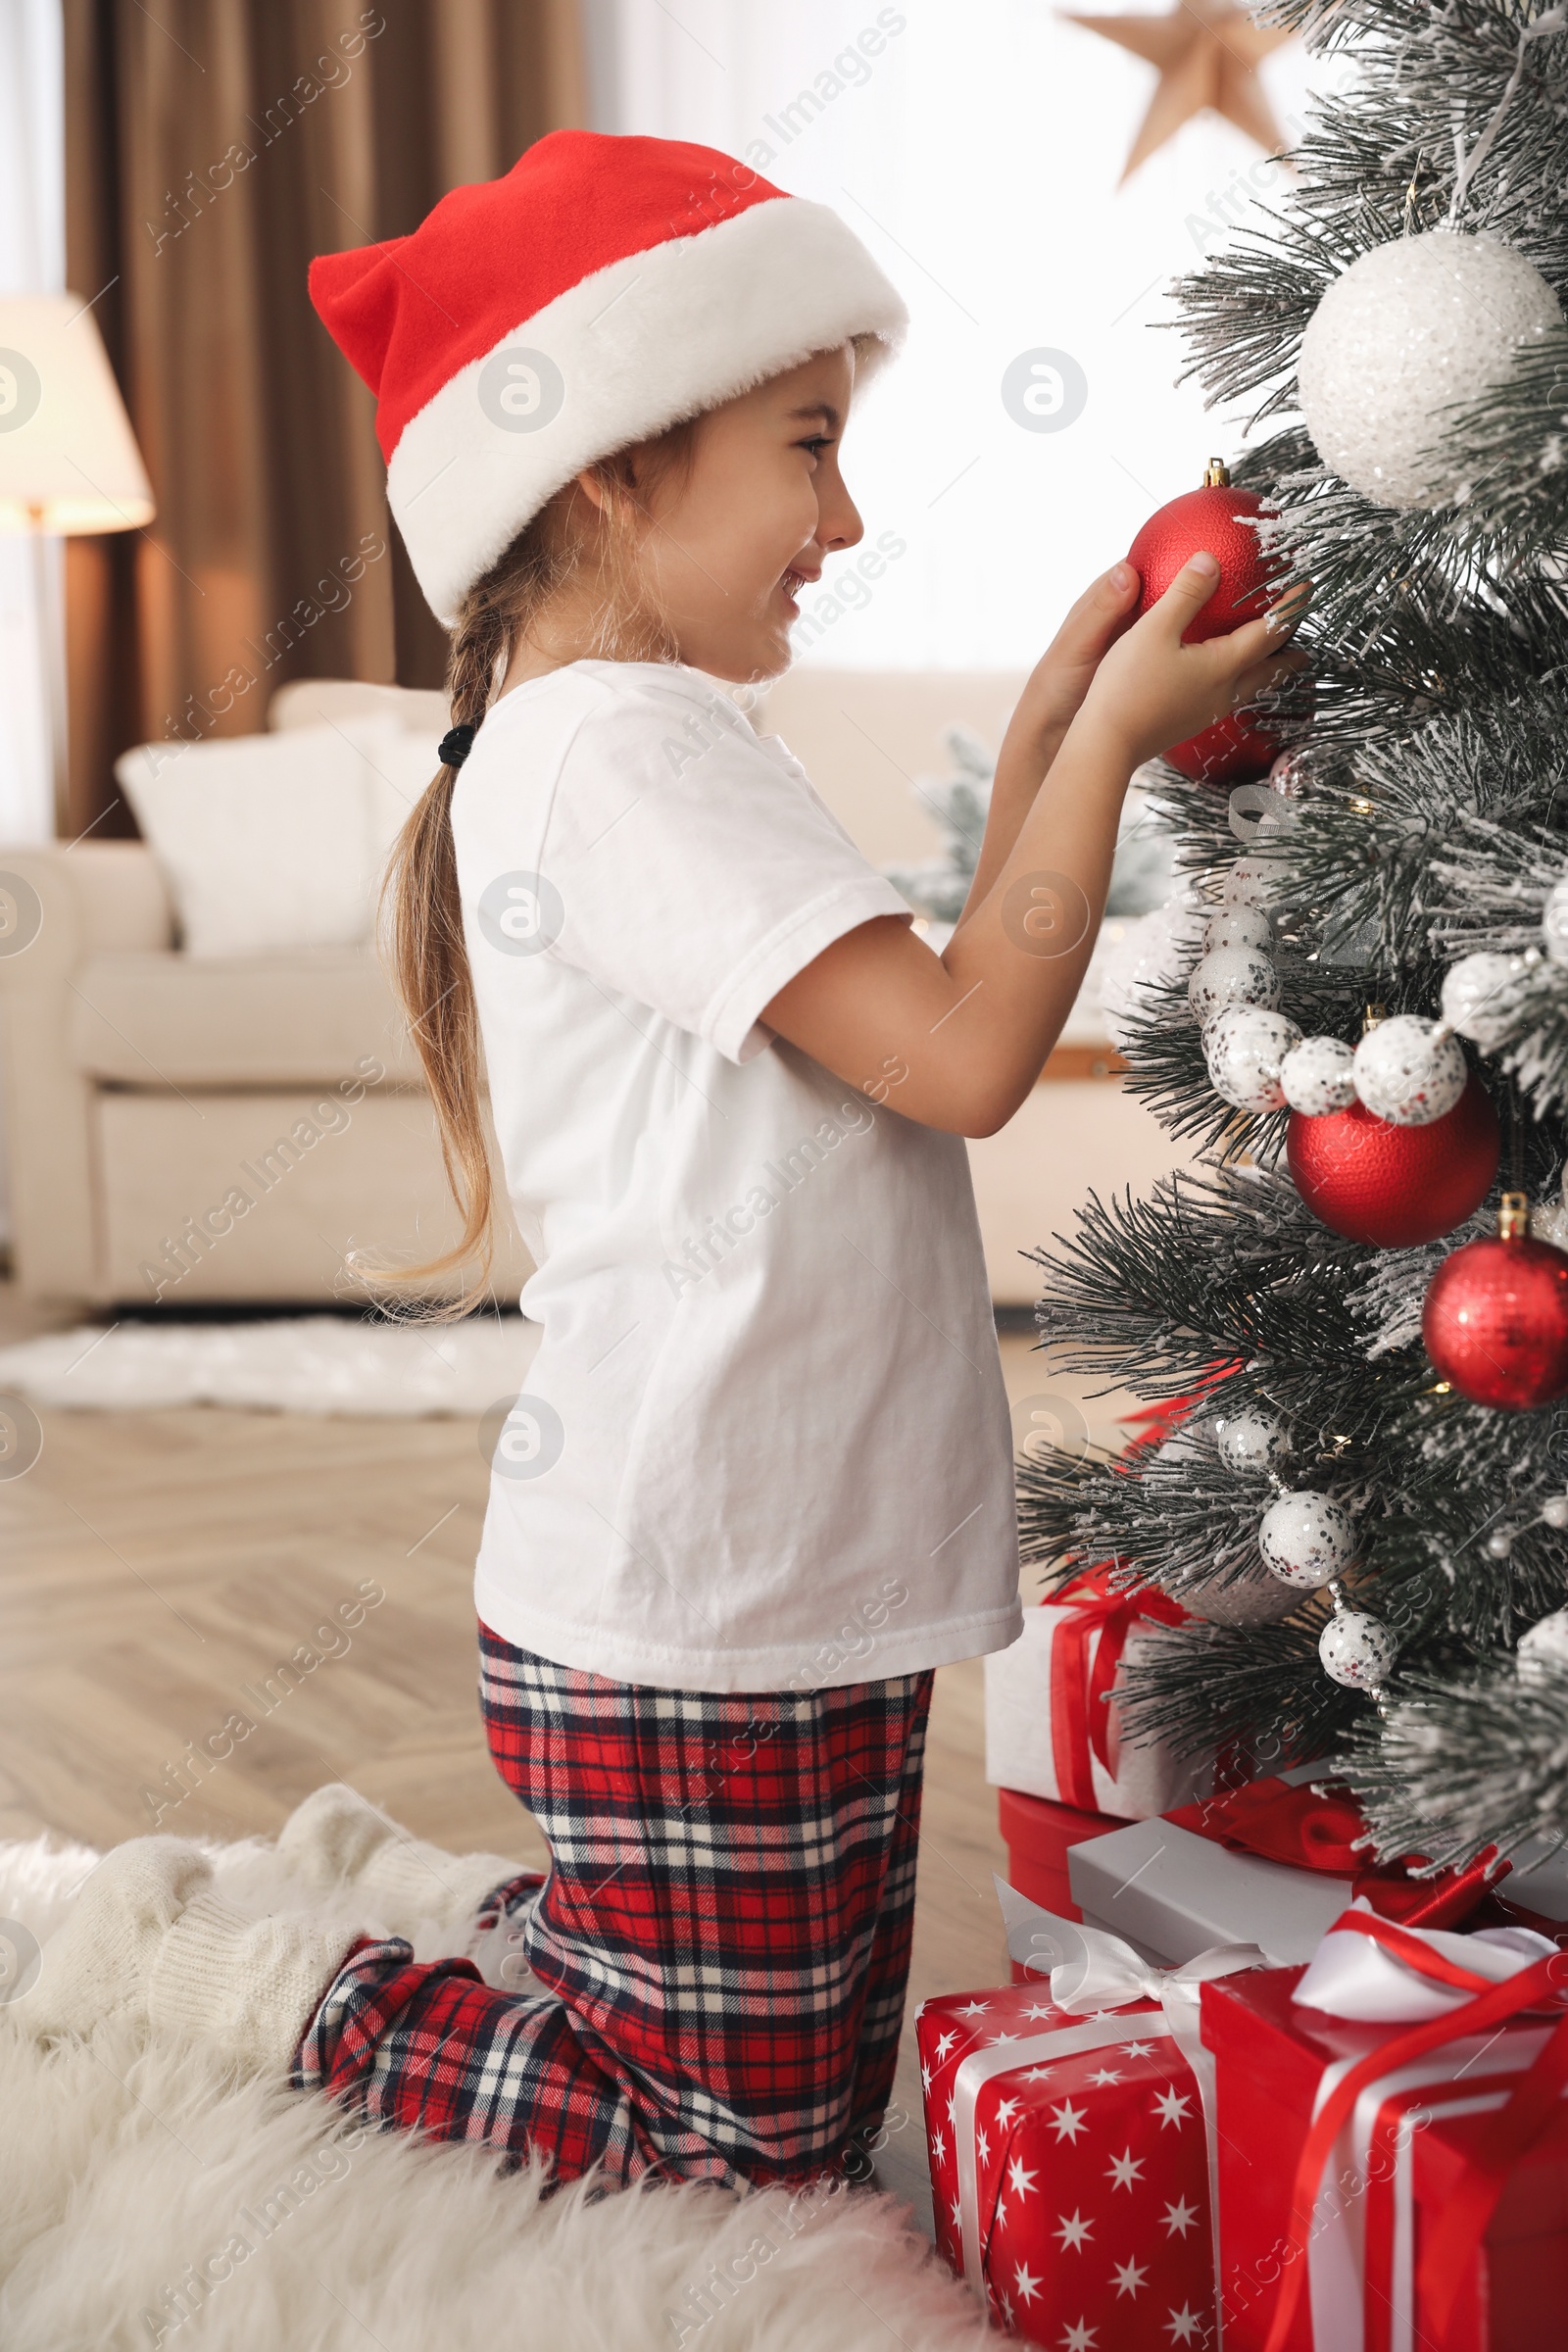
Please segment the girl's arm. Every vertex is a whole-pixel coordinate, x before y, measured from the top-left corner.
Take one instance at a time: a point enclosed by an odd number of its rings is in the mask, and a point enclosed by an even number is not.
[[[1011,849],[1109,645],[1129,625],[1139,587],[1139,574],[1123,561],[1094,582],[1069,611],[1056,635],[1028,679],[1013,711],[998,757],[983,843],[968,897],[958,919],[960,925],[984,902]]]
[[[1181,741],[1277,682],[1304,657],[1279,651],[1281,637],[1298,615],[1298,604],[1200,645],[1182,645],[1181,635],[1217,584],[1213,558],[1198,556],[1162,599],[1111,646],[1004,854],[1010,809],[1004,808],[963,916],[940,958],[897,917],[876,917],[836,941],[782,989],[760,1015],[770,1028],[869,1097],[932,1127],[976,1137],[994,1134],[1011,1118],[1034,1085],[1081,985],[1103,908],[1121,804],[1132,770],[1168,744]],[[1017,798],[1029,769],[1019,762]]]

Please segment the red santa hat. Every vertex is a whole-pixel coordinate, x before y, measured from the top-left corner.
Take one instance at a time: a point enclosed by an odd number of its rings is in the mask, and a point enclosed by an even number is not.
[[[908,319],[903,300],[859,240],[831,208],[787,194],[721,151],[684,142],[563,129],[539,139],[501,179],[453,189],[412,235],[312,261],[309,293],[329,332],[377,398],[377,434],[388,470],[388,499],[422,590],[439,620],[452,627],[463,596],[554,492],[589,464],[729,398],[823,350],[859,338],[859,378],[901,346]]]

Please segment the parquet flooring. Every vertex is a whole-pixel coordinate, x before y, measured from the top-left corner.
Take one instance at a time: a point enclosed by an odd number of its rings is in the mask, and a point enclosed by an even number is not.
[[[484,1847],[538,1864],[544,1843],[492,1770],[477,1717],[470,1579],[487,1483],[474,1426],[466,1422],[315,1420],[291,1415],[193,1409],[121,1414],[47,1412],[42,1455],[26,1476],[0,1482],[0,1838],[28,1838],[44,1828],[101,1846],[154,1828],[221,1839],[274,1832],[294,1803],[325,1779],[346,1779],[420,1835],[456,1849]],[[991,1873],[1004,1867],[993,1791],[983,1781],[982,1668],[973,1660],[940,1672],[930,1736],[909,2014],[926,1994],[996,1982],[1005,1970]],[[927,2203],[911,2032],[907,2032],[881,2177],[925,2211]],[[1015,1397],[1048,1386],[1026,1339],[1005,1339],[1003,1358]],[[252,1723],[223,1761],[198,1769],[191,1749],[233,1715]],[[0,1288],[0,1344],[40,1323]],[[1115,1399],[1085,1406],[1099,1432]]]

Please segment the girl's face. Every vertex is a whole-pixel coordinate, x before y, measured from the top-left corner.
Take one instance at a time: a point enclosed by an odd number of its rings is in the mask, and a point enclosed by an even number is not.
[[[792,593],[820,575],[826,554],[855,546],[864,527],[839,472],[839,447],[854,385],[854,351],[849,345],[814,357],[703,416],[698,422],[689,473],[663,497],[655,493],[640,561],[657,602],[667,617],[681,661],[715,677],[741,682],[776,676],[790,664],[789,629],[800,612]]]

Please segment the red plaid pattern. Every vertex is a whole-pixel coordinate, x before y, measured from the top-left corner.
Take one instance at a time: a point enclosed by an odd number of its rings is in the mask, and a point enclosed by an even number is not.
[[[373,2119],[549,2158],[560,2180],[601,2164],[607,2179],[627,2183],[648,2172],[725,2182],[804,2180],[841,2161],[853,2141],[877,2130],[892,2088],[909,1958],[929,1672],[815,1692],[702,1693],[619,1684],[514,1649],[481,1626],[483,1713],[497,1768],[547,1835],[553,1866],[540,1893],[525,1880],[509,1891],[536,1986],[513,1995],[485,1986],[466,1961],[416,1965],[400,1940],[361,1945],[335,1981],[302,2043],[295,2081],[359,2098]]]

